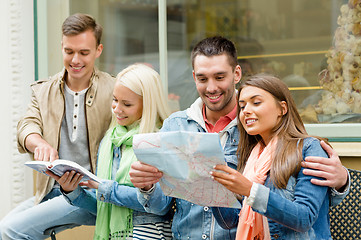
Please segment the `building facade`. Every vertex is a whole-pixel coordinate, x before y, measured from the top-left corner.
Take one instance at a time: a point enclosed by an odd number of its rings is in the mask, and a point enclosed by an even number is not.
[[[100,69],[115,75],[128,65],[138,61],[150,64],[160,73],[173,110],[186,109],[197,97],[190,60],[190,52],[195,43],[204,38],[215,35],[222,35],[232,40],[237,46],[239,63],[242,67],[244,76],[259,72],[267,72],[275,74],[287,83],[293,95],[309,133],[329,138],[331,143],[340,155],[345,166],[361,170],[361,30],[360,25],[361,7],[345,0],[276,0],[271,3],[266,0],[96,0],[35,0],[31,1],[11,0],[0,1],[2,35],[0,39],[3,53],[0,64],[4,79],[0,94],[3,114],[1,128],[2,135],[0,139],[3,156],[0,160],[4,170],[0,176],[4,196],[1,200],[0,218],[21,201],[32,195],[32,172],[22,166],[28,157],[17,152],[15,135],[17,121],[25,111],[30,98],[30,83],[38,79],[46,78],[62,69],[61,44],[61,25],[65,18],[71,14],[81,12],[93,15],[104,28],[103,38],[104,50],[97,64]]]

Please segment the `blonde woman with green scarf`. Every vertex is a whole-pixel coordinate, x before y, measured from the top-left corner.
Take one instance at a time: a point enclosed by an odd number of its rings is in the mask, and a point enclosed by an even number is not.
[[[151,68],[142,64],[135,64],[128,67],[119,73],[114,87],[112,108],[113,114],[113,120],[99,147],[98,155],[97,176],[104,180],[100,183],[90,181],[80,182],[82,177],[79,173],[67,172],[61,177],[48,173],[59,182],[64,196],[70,204],[84,208],[96,215],[96,225],[94,239],[100,240],[117,239],[171,239],[170,221],[168,212],[163,212],[163,216],[147,213],[137,199],[137,191],[129,179],[129,170],[132,163],[137,160],[132,148],[133,135],[139,133],[148,133],[158,131],[164,120],[168,117],[170,112],[162,88],[159,74]],[[87,190],[80,186],[85,186],[91,190]]]

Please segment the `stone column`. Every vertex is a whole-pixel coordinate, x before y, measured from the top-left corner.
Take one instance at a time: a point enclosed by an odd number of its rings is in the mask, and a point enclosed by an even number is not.
[[[18,204],[33,194],[33,182],[32,171],[24,168],[23,163],[30,158],[25,154],[19,154],[17,149],[16,138],[16,126],[19,119],[25,112],[29,103],[31,94],[29,86],[34,80],[34,30],[33,1],[29,0],[0,0],[0,28],[1,32],[0,37],[1,54],[0,61],[1,82],[0,93],[0,151],[1,155],[0,160],[0,187],[1,191],[0,206],[0,219]]]

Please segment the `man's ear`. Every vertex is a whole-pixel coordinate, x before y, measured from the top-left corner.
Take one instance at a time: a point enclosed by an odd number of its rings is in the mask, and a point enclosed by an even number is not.
[[[194,81],[196,82],[195,71],[193,69],[192,73]]]
[[[103,48],[103,44],[99,44],[96,50],[97,54],[96,52],[96,58],[97,58],[101,55]]]
[[[235,67],[234,74],[234,78],[235,84],[239,83],[242,77],[242,71],[240,65],[238,65]]]

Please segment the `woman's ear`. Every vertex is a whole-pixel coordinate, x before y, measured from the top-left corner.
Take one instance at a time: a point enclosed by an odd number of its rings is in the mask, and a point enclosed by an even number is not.
[[[288,111],[288,107],[286,102],[285,101],[281,101],[280,104],[281,108],[282,116],[286,114]]]

